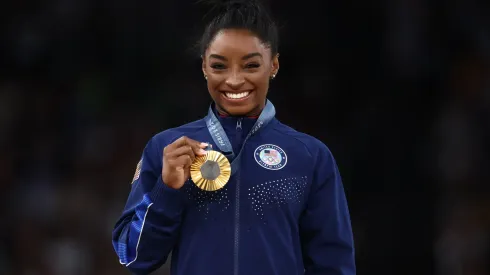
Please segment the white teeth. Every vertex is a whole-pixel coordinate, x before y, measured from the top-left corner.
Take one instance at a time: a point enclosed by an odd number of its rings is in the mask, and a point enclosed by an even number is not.
[[[233,93],[225,93],[225,94],[228,98],[237,99],[243,98],[249,95],[251,93],[249,92],[244,92],[240,93],[237,93],[239,94]]]

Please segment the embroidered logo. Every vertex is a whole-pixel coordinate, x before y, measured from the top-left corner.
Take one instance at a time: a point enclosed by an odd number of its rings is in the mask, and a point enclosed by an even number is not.
[[[269,144],[258,146],[254,153],[254,157],[257,163],[264,168],[271,170],[280,170],[286,165],[287,161],[287,156],[285,152],[279,147],[275,145]]]

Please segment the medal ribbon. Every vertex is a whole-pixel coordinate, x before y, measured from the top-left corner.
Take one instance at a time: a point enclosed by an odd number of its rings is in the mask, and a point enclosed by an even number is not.
[[[259,117],[250,131],[244,140],[239,152],[235,158],[235,153],[233,150],[232,145],[223,128],[213,111],[211,106],[210,106],[207,117],[205,118],[208,130],[212,137],[215,143],[219,148],[227,157],[230,161],[231,165],[231,172],[232,176],[239,168],[241,154],[246,143],[249,138],[253,135],[257,133],[260,129],[264,127],[274,118],[275,114],[275,108],[271,102],[267,100],[265,107],[262,111]]]

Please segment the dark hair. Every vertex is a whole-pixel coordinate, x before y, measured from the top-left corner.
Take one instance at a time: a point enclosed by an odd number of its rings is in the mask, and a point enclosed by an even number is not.
[[[202,36],[199,43],[200,54],[203,55],[218,32],[224,29],[243,29],[248,30],[254,34],[265,44],[271,49],[273,58],[278,52],[278,42],[279,38],[278,29],[275,23],[263,5],[259,0],[231,0],[225,1],[216,0],[208,1],[204,0],[198,2],[205,2],[213,5],[208,15],[213,16],[212,20],[208,23]]]

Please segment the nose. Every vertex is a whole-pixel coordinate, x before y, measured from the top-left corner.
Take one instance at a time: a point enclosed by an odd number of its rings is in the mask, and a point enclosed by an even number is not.
[[[230,76],[226,79],[225,83],[232,89],[237,90],[245,83],[245,80],[241,74],[236,72],[234,72],[230,74]]]

